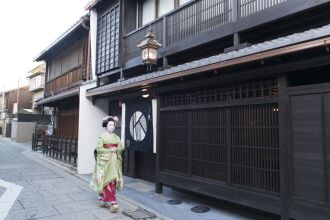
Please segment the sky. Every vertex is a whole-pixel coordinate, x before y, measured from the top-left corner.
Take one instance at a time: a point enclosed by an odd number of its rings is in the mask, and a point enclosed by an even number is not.
[[[50,44],[60,36],[82,16],[88,12],[83,9],[90,0],[4,0],[0,0],[0,5],[1,9],[0,16],[1,25],[0,38],[0,91],[14,89],[20,86],[27,85],[27,80],[28,72],[38,65],[38,62],[33,62],[34,58],[50,45]]]

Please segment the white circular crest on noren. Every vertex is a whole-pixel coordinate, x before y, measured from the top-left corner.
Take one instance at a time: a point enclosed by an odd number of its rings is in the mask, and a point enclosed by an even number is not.
[[[146,118],[141,111],[136,111],[132,116],[130,120],[130,133],[132,137],[134,140],[139,142],[143,140],[146,136],[147,130],[147,122]]]

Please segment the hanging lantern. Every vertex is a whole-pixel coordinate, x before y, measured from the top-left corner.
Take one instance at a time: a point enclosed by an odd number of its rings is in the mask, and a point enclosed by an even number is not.
[[[152,32],[151,27],[145,37],[145,41],[144,39],[140,44],[136,45],[141,49],[142,53],[142,60],[143,64],[154,65],[158,64],[157,63],[157,50],[163,45],[153,38],[155,38],[155,36]]]

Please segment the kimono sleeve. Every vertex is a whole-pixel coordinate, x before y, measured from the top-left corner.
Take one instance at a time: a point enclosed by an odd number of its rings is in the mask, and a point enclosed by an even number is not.
[[[103,135],[99,136],[96,150],[97,150],[97,154],[103,154],[108,152],[108,149],[105,149],[103,146],[104,142],[104,138],[101,136]]]
[[[118,138],[118,146],[117,155],[118,171],[118,179],[119,181],[117,182],[118,186],[117,184],[117,188],[119,191],[123,188],[123,184],[122,169],[122,159],[124,147],[121,142],[119,136]]]

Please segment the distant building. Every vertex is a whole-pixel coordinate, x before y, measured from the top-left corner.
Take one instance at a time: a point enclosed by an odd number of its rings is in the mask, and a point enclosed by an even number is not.
[[[14,115],[21,111],[27,110],[27,109],[31,110],[32,95],[29,91],[29,87],[27,86],[23,86],[25,87],[21,87],[18,89],[13,89],[6,92],[7,98],[5,103],[8,109],[7,113],[8,115],[8,117],[12,118],[13,116]]]
[[[19,141],[20,134],[26,137],[23,138],[22,141],[29,141],[30,138],[25,138],[31,136],[26,134],[25,136],[26,132],[17,132],[16,126],[13,130],[12,125],[13,119],[17,120],[18,114],[31,114],[32,110],[31,109],[32,95],[29,91],[28,86],[23,86],[18,89],[14,89],[6,91],[1,94],[1,109],[3,108],[1,115],[1,120],[0,125],[3,136],[12,138],[12,133],[16,134],[15,135],[15,141],[17,135]],[[25,129],[25,131],[29,131],[32,129]],[[4,93],[4,98],[3,96]]]
[[[44,94],[45,78],[45,70],[46,66],[45,63],[43,63],[41,64],[29,71],[28,79],[29,91],[30,92],[32,93],[32,104],[31,108],[32,108],[34,112],[40,113],[41,111],[41,106],[38,107],[35,102],[43,98]]]

